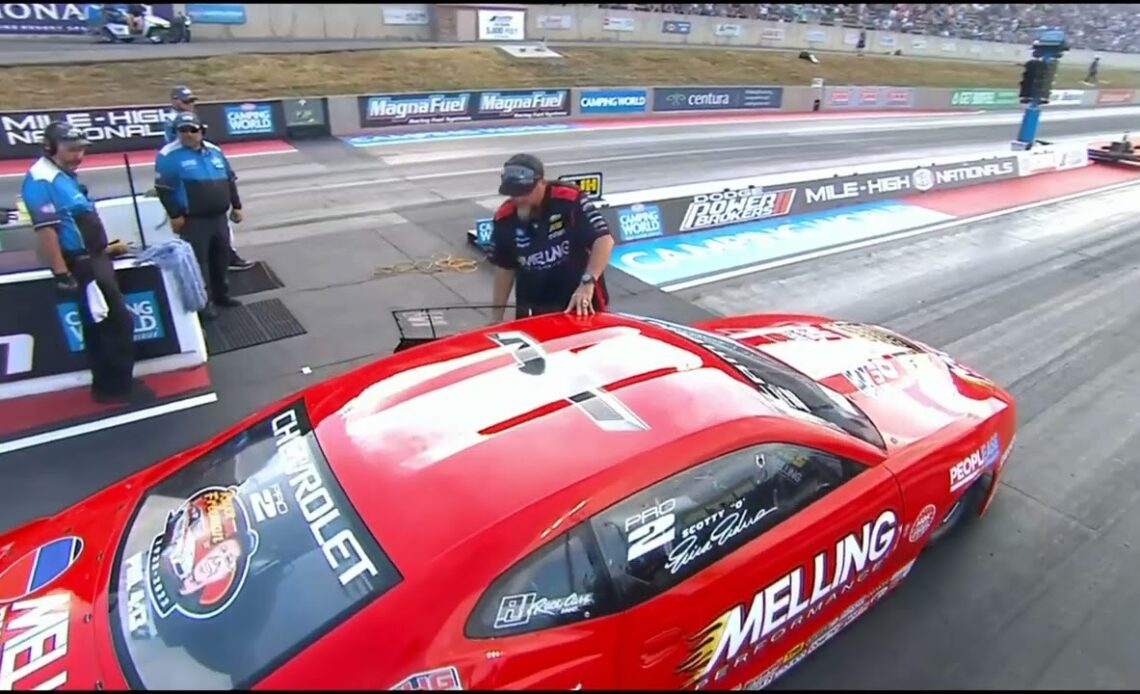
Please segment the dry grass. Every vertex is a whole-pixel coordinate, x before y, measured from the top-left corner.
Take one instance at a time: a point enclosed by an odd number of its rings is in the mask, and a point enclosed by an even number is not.
[[[820,66],[798,59],[795,54],[737,50],[593,47],[559,49],[566,60],[515,59],[492,47],[418,48],[293,55],[253,54],[191,59],[120,62],[66,66],[21,66],[0,68],[0,110],[11,110],[158,103],[166,103],[171,83],[188,83],[207,100],[221,100],[281,96],[308,96],[470,88],[637,85],[654,84],[759,84],[807,86],[814,77],[823,77],[828,83],[905,86],[1017,88],[1021,70],[1019,65],[879,56],[859,57],[830,54],[820,56]],[[1140,87],[1140,72],[1104,70],[1101,75],[1107,86],[1122,88]],[[1056,88],[1083,88],[1084,65],[1071,62],[1059,72]]]

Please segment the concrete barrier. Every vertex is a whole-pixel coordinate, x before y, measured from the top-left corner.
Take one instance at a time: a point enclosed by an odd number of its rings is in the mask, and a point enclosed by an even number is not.
[[[502,3],[487,5],[481,18],[479,5],[443,4],[265,4],[245,4],[245,24],[195,24],[195,36],[208,39],[377,39],[416,41],[479,41],[481,35],[515,39],[612,43],[649,43],[682,46],[763,47],[775,49],[856,52],[859,35],[859,27],[838,26],[602,9],[585,5],[530,5]],[[1012,63],[1025,61],[1029,56],[1025,45],[880,31],[867,31],[866,54],[887,54],[899,51],[906,56]],[[1070,50],[1065,62],[1085,66],[1098,54],[1103,68],[1140,69],[1140,55],[1102,51]],[[502,31],[492,34],[483,31],[496,15],[502,19]]]
[[[463,90],[417,93],[385,93],[306,98],[261,99],[251,102],[202,103],[199,110],[210,129],[210,137],[222,143],[272,139],[295,139],[328,136],[364,139],[351,143],[360,147],[383,142],[448,139],[461,129],[464,137],[499,133],[567,130],[574,126],[570,121],[688,118],[701,115],[766,114],[824,112],[1021,110],[1016,89],[933,89],[889,86],[827,85],[819,87],[755,85],[660,86]],[[93,153],[155,148],[161,140],[164,104],[0,113],[0,160],[25,158],[36,154],[43,129],[51,120],[62,119],[84,129],[94,144]],[[1047,111],[1131,105],[1139,102],[1138,90],[1057,90]]]

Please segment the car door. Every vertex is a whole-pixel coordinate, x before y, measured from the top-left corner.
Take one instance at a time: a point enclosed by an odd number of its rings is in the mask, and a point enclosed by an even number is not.
[[[618,663],[614,648],[619,624],[613,587],[588,524],[583,523],[561,533],[509,568],[487,588],[474,608],[465,626],[465,636],[477,651],[473,671],[478,674],[469,686],[478,689],[538,689],[613,688]]]
[[[809,638],[824,633],[831,623],[906,563],[898,546],[903,513],[899,488],[886,468],[865,466],[821,450],[793,444],[761,443],[709,460],[639,492],[591,520],[623,610],[618,642],[619,688],[732,688],[809,651]]]

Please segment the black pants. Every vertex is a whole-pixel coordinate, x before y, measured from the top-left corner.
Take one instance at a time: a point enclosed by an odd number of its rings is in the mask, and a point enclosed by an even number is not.
[[[90,255],[67,259],[67,265],[79,285],[78,302],[86,354],[92,374],[92,390],[95,394],[114,397],[125,395],[131,390],[134,364],[134,323],[116,278],[112,261],[104,251]],[[107,317],[99,323],[93,322],[86,292],[87,284],[94,281],[103,295],[109,311]]]
[[[228,269],[231,254],[228,223],[224,214],[213,217],[188,217],[180,235],[193,249],[203,277],[209,299],[215,302],[229,298]]]

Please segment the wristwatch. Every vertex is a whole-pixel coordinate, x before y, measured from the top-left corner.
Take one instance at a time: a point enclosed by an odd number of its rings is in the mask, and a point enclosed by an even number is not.
[[[588,273],[584,273],[581,278],[581,285],[587,285],[592,284],[597,281],[592,275]]]

